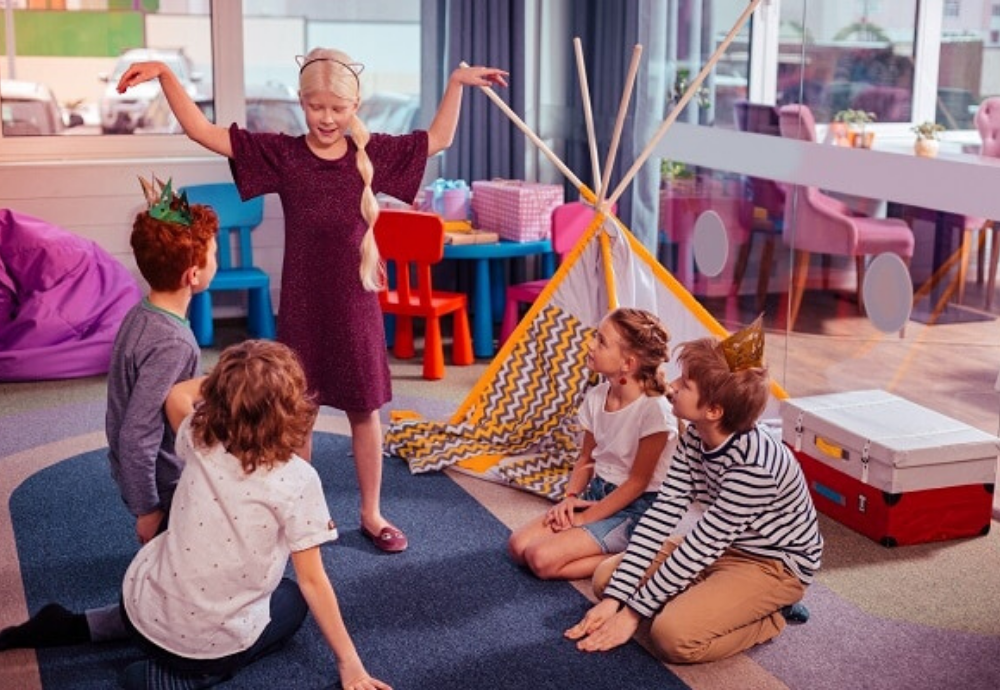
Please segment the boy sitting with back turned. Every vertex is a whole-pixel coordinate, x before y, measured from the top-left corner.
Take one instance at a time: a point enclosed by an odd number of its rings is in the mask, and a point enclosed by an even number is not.
[[[142,181],[150,209],[137,215],[130,240],[140,272],[151,287],[148,296],[125,316],[115,341],[108,379],[108,403],[106,424],[111,470],[128,510],[136,517],[136,534],[141,545],[151,540],[166,524],[166,514],[183,465],[174,452],[174,437],[162,407],[173,385],[200,374],[200,351],[186,317],[192,296],[208,287],[217,270],[216,249],[217,216],[210,207],[202,205],[189,206],[185,196],[175,197],[170,184]]]
[[[200,375],[200,350],[185,316],[193,295],[207,288],[215,274],[218,219],[211,207],[200,205],[189,206],[185,196],[174,196],[171,183],[141,180],[148,205],[134,220],[130,241],[139,270],[151,288],[147,296],[127,313],[116,336],[108,377],[106,428],[111,472],[129,512],[134,516],[138,543],[145,544],[166,527],[169,508],[183,465],[174,450],[174,434],[165,417],[164,404],[173,385]],[[26,623],[0,631],[0,650],[17,647],[44,647],[121,639],[127,636],[117,603],[78,614],[54,603],[46,605]]]
[[[676,418],[689,421],[655,502],[638,523],[625,553],[602,562],[594,576],[594,590],[602,600],[565,634],[583,651],[606,651],[627,642],[641,624],[647,625],[654,652],[670,663],[700,663],[728,657],[778,636],[788,620],[804,621],[808,613],[799,602],[819,565],[823,545],[815,510],[802,473],[790,450],[758,423],[769,396],[769,378],[763,362],[763,336],[760,317],[750,326],[722,342],[707,337],[681,344],[678,360],[682,373],[667,389]],[[693,500],[703,505],[705,511],[688,534],[673,533]]]

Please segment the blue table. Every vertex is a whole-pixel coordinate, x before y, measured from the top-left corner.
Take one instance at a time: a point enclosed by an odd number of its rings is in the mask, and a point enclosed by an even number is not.
[[[490,358],[494,355],[493,336],[493,312],[502,313],[505,296],[504,276],[499,263],[501,259],[538,255],[542,257],[541,267],[542,277],[549,278],[555,271],[555,258],[550,239],[524,242],[516,242],[505,240],[496,243],[456,245],[449,244],[444,247],[444,259],[474,261],[474,283],[471,305],[473,312],[472,332],[474,353],[477,358]],[[495,267],[491,273],[491,262]]]

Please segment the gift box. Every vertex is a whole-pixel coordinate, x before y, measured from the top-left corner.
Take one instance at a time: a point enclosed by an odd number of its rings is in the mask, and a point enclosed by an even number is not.
[[[801,465],[817,510],[885,546],[912,544],[985,534],[990,529],[1000,438],[884,391],[865,390],[782,400],[781,409],[783,440],[793,448]]]
[[[422,198],[417,205],[418,210],[431,212],[439,215],[446,221],[468,220],[471,214],[470,201],[470,190],[464,180],[448,180],[439,177],[434,183],[424,189]]]
[[[514,241],[533,241],[547,239],[551,236],[551,215],[553,210],[564,203],[564,194],[562,185],[535,183],[513,180],[493,180],[489,181],[473,181],[472,186],[472,210],[477,228],[498,233],[501,238]]]

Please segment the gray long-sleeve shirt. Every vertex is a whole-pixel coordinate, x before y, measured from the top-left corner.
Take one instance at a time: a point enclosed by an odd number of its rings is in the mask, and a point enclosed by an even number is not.
[[[116,336],[108,378],[108,401],[106,425],[111,473],[130,512],[137,517],[169,506],[184,463],[174,453],[174,434],[166,419],[163,406],[171,386],[200,374],[200,350],[187,322],[154,306],[145,299],[128,312]]]

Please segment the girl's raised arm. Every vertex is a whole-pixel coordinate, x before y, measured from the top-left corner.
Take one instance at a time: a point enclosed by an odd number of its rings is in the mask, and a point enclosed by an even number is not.
[[[158,61],[134,62],[121,77],[117,87],[118,93],[124,93],[129,87],[158,78],[164,94],[171,109],[187,136],[195,142],[212,151],[228,157],[232,156],[232,149],[227,128],[211,123],[187,93],[183,86],[166,64]]]
[[[506,77],[508,73],[500,69],[484,67],[460,67],[452,72],[437,111],[428,129],[428,158],[447,148],[452,144],[456,130],[461,106],[463,86],[487,86],[495,84],[507,86]]]

